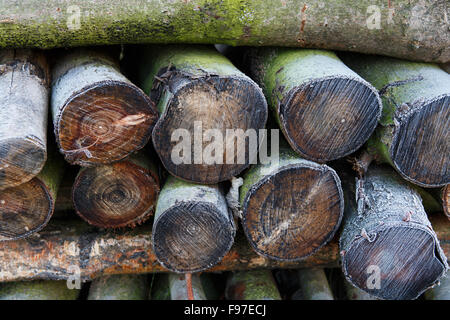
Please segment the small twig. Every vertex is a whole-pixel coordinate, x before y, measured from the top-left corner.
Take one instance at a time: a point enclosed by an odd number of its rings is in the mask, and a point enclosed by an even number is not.
[[[188,300],[194,300],[194,296],[192,284],[192,274],[190,273],[186,273],[185,276],[186,281],[187,295]]]

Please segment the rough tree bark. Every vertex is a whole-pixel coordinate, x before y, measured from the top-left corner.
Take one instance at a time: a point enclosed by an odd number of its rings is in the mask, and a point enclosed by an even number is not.
[[[343,272],[349,282],[372,295],[384,299],[414,299],[438,281],[448,268],[447,259],[442,249],[423,208],[419,194],[388,167],[377,167],[371,166],[364,178],[355,182],[349,177],[344,178],[346,209],[342,232],[340,238],[340,246]]]
[[[147,300],[148,293],[149,289],[147,275],[116,275],[101,277],[93,280],[89,288],[88,300]]]
[[[225,297],[229,300],[281,300],[281,297],[272,274],[270,270],[252,270],[250,271],[241,271],[232,273],[228,279],[225,291]]]
[[[376,156],[379,161],[390,163],[404,178],[411,182],[424,187],[436,187],[450,183],[450,167],[448,159],[450,152],[450,133],[448,129],[450,114],[450,75],[435,65],[415,62],[402,61],[397,59],[383,57],[356,55],[342,55],[344,61],[353,69],[378,89],[383,102],[383,113],[379,127],[368,143],[368,151]]]
[[[49,153],[49,157],[44,167],[38,175],[29,181],[16,187],[9,188],[0,192],[0,241],[20,239],[28,236],[42,229],[46,226],[53,214],[58,190],[65,168],[63,160],[56,151]]]
[[[107,165],[86,168],[82,168],[78,174],[73,185],[72,196],[74,208],[79,216],[92,225],[103,228],[135,227],[148,219],[154,212],[159,191],[159,180],[157,168],[149,157],[140,152],[129,157],[122,161]]]
[[[447,9],[445,0],[426,0],[415,2],[404,0],[391,1],[375,0],[347,1],[333,1],[313,0],[307,1],[249,0],[244,2],[236,0],[200,0],[182,1],[130,0],[125,3],[113,1],[67,3],[57,0],[24,0],[19,3],[2,0],[0,4],[2,11],[0,15],[0,47],[39,47],[44,48],[126,43],[221,43],[234,45],[265,46],[287,46],[312,47],[387,55],[419,60],[447,62],[450,58],[448,23],[444,14]]]
[[[228,209],[224,195],[219,186],[215,185],[201,185],[185,182],[170,176],[164,185],[158,199],[152,233],[153,249],[158,260],[168,270],[179,273],[192,273],[208,269],[218,263],[230,249],[233,243],[236,229],[233,218]]]
[[[298,272],[298,276],[303,298],[305,300],[334,300],[334,298],[330,287],[324,271],[323,269],[315,268],[310,269],[300,269]]]
[[[34,281],[26,281],[2,283],[0,285],[0,300],[77,300],[80,290],[76,289],[68,289],[66,281],[53,281],[38,280]]]
[[[369,138],[375,129],[381,115],[382,107],[380,98],[376,89],[344,64],[334,53],[321,50],[313,50],[286,48],[251,48],[244,52],[244,62],[248,67],[253,78],[263,89],[278,124],[292,148],[304,158],[315,161],[324,162],[341,158],[359,149]]]
[[[267,120],[267,104],[262,91],[255,82],[233,66],[231,62],[212,47],[186,46],[151,46],[141,53],[143,62],[139,65],[141,85],[144,90],[158,106],[161,116],[156,125],[152,134],[154,147],[166,169],[172,174],[184,180],[207,184],[212,184],[231,179],[247,168],[257,154],[259,130],[264,128]],[[255,142],[245,138],[246,129],[255,129]],[[207,135],[210,128],[220,133],[221,137]],[[236,131],[238,138],[231,134],[235,130],[242,130],[241,134]],[[241,150],[239,138],[243,139],[242,145],[246,148]],[[186,147],[183,151],[179,149],[182,145]],[[174,160],[174,154],[180,158]]]
[[[242,210],[242,221],[243,229],[250,243],[257,253],[272,259],[291,261],[302,259],[312,254],[332,239],[340,224],[344,207],[342,191],[339,178],[332,168],[299,158],[293,151],[287,148],[280,148],[279,162],[274,161],[269,163],[252,166],[244,176],[244,181],[240,191],[240,202]]]
[[[2,50],[0,54],[0,190],[17,186],[29,181],[41,171],[45,163],[47,155],[47,131],[49,76],[47,61],[43,53],[30,50]]]
[[[157,119],[157,112],[147,95],[120,73],[118,64],[112,56],[101,50],[91,50],[82,48],[63,54],[58,58],[53,68],[53,76],[51,104],[55,134],[58,145],[65,158],[69,163],[84,166],[99,164],[106,164],[123,159],[131,153],[145,146],[150,138],[153,126]]]

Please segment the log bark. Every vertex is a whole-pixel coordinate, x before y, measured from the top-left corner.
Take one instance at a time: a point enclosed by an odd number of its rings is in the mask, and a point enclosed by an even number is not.
[[[93,280],[90,286],[87,300],[147,300],[147,298],[149,289],[147,277],[144,273],[144,275],[116,275],[101,277]]]
[[[0,284],[0,300],[76,300],[78,297],[80,289],[68,289],[66,281],[51,281],[37,280],[35,281],[25,281],[4,283]]]
[[[42,52],[27,50],[2,50],[0,54],[0,190],[20,185],[29,181],[41,171],[47,158],[47,131],[49,76],[47,61]]]
[[[205,184],[213,184],[228,180],[242,172],[256,158],[259,133],[259,129],[264,129],[267,118],[267,104],[262,91],[255,82],[233,66],[231,62],[212,47],[200,46],[173,46],[157,47],[153,46],[146,49],[142,54],[143,62],[139,65],[141,86],[157,105],[161,116],[154,128],[152,136],[154,146],[164,166],[171,174],[184,180]],[[254,142],[244,136],[248,129],[255,130]],[[209,129],[217,131],[220,136],[208,136]],[[240,150],[240,138],[245,149]],[[232,133],[237,133],[237,139]],[[237,130],[243,130],[240,134]]]
[[[272,274],[270,270],[253,270],[251,271],[243,271],[232,273],[228,279],[225,291],[225,296],[227,300],[281,300],[281,297]]]
[[[431,286],[438,282],[440,277],[445,273],[448,267],[446,257],[422,205],[420,195],[388,167],[377,167],[371,166],[363,180],[357,180],[356,187],[351,178],[345,178],[346,209],[342,232],[340,238],[340,246],[343,272],[347,280],[357,287],[376,297],[384,299],[415,299]]]
[[[178,273],[193,273],[208,269],[220,262],[224,256],[230,249],[233,243],[236,231],[233,218],[229,212],[223,193],[218,185],[201,185],[185,182],[170,176],[161,191],[157,204],[152,234],[152,241],[153,249],[158,260],[166,269]]]
[[[250,48],[245,53],[244,63],[248,66],[253,79],[262,87],[278,124],[292,148],[303,157],[313,161],[324,162],[341,158],[359,149],[369,138],[375,129],[381,115],[382,105],[376,89],[344,64],[334,53],[321,50],[312,50],[289,48]]]
[[[324,271],[323,269],[315,268],[310,269],[300,269],[298,272],[299,282],[302,290],[303,300],[334,300],[333,294],[330,287]]]
[[[0,241],[20,239],[39,231],[46,226],[53,214],[58,190],[65,168],[63,159],[56,152],[49,154],[49,157],[44,167],[38,175],[28,182],[15,187],[9,188],[0,192]]]
[[[240,202],[242,210],[242,221],[243,229],[251,245],[256,252],[271,259],[289,261],[299,260],[311,255],[332,239],[340,224],[342,218],[344,206],[340,179],[332,168],[299,158],[291,149],[281,147],[279,155],[279,162],[255,165],[243,176],[244,181],[240,191]]]
[[[107,164],[123,159],[131,153],[145,146],[149,140],[153,126],[157,119],[157,112],[147,95],[120,73],[117,61],[111,56],[101,50],[78,49],[67,53],[61,54],[53,68],[53,76],[51,104],[56,139],[61,152],[69,163],[84,166]]]
[[[92,225],[103,228],[133,227],[144,222],[153,215],[159,191],[159,180],[157,168],[150,158],[141,152],[133,155],[122,161],[111,164],[80,169],[73,185],[72,196],[74,208],[80,217]]]
[[[440,69],[437,65],[403,61],[393,58],[356,55],[343,55],[344,61],[354,70],[378,89],[384,105],[383,113],[379,127],[368,143],[368,151],[377,156],[378,161],[390,163],[404,178],[411,182],[424,187],[437,187],[450,183],[450,168],[448,157],[450,150],[450,132],[447,128],[450,115],[450,75]]]
[[[426,300],[450,300],[450,279],[448,274],[440,280],[440,284],[429,290],[424,294]]]
[[[207,2],[199,0],[166,2],[137,0],[130,0],[125,4],[110,0],[99,2],[66,3],[56,0],[25,0],[18,4],[3,0],[1,6],[0,47],[36,47],[45,48],[126,43],[222,43],[231,45],[316,47],[328,49],[353,51],[394,56],[417,60],[446,62],[450,60],[448,25],[444,13],[447,9],[445,0],[426,0],[412,3],[406,0],[392,2],[365,0],[355,2],[337,1],[270,1],[249,0],[245,2],[212,0]]]
[[[183,274],[167,273],[165,274],[157,274],[150,298],[152,300],[188,300],[188,288],[187,290],[185,275]],[[193,296],[194,300],[208,300],[204,291],[200,277],[198,274],[192,274],[192,284]]]

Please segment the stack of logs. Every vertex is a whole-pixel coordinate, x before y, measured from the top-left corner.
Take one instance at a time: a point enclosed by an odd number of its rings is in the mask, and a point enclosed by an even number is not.
[[[226,299],[281,299],[270,272],[236,270],[336,266],[340,259],[350,297],[392,299],[414,299],[438,283],[448,268],[450,234],[448,220],[435,211],[449,214],[450,152],[450,76],[436,65],[379,56],[369,56],[312,49],[239,47],[218,51],[214,47],[198,45],[149,45],[124,48],[79,48],[46,52],[24,49],[0,50],[0,281],[40,279],[63,280],[77,274],[83,282],[92,279],[88,299],[146,299],[149,295],[147,276],[100,277],[109,274],[172,271],[167,277],[160,275],[151,296],[157,299],[184,299],[186,292],[183,273],[192,274],[193,298],[207,299],[197,272],[233,270],[224,292]],[[1,298],[48,297],[75,299],[79,293],[65,290],[61,282],[40,282],[25,284],[19,282],[0,286]],[[301,291],[292,296],[308,299],[333,299],[323,270],[299,270],[298,275]],[[68,218],[63,212],[73,210],[87,223]]]

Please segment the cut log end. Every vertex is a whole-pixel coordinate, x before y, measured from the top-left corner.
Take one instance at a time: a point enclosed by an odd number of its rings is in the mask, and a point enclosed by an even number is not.
[[[339,179],[334,171],[323,169],[311,168],[300,165],[282,167],[273,175],[268,176],[251,189],[244,200],[244,210],[243,227],[248,239],[255,250],[262,255],[278,260],[295,261],[306,257],[315,252],[332,238],[340,223],[343,212],[342,192]]]
[[[32,139],[29,138],[25,139],[18,138],[18,139],[13,138],[4,141],[0,141],[0,190],[7,188],[18,186],[29,181],[41,171],[45,163],[47,156],[45,142],[36,142]]]
[[[432,234],[421,228],[415,228],[411,226],[393,226],[377,232],[375,238],[372,242],[362,237],[354,241],[344,255],[343,260],[343,269],[347,279],[370,294],[383,299],[415,299],[428,288],[435,284],[445,271],[446,267],[439,254],[435,254],[437,247],[435,238]],[[380,275],[379,282],[377,282],[378,270]]]
[[[48,222],[53,213],[54,205],[53,199],[50,192],[42,181],[38,178],[34,178],[28,182],[19,186],[6,189],[0,193],[0,240],[11,240],[23,238],[42,229]]]
[[[141,223],[147,219],[153,214],[159,187],[155,177],[138,166],[128,161],[124,161],[109,165],[82,169],[73,186],[73,201],[76,212],[87,222],[98,227],[107,228],[116,228],[130,226],[134,226]]]
[[[399,125],[394,134],[394,138],[390,150],[390,154],[394,164],[401,175],[406,179],[414,183],[424,187],[439,187],[449,183],[450,179],[450,167],[448,164],[448,155],[450,152],[450,131],[442,128],[448,128],[448,124],[450,117],[450,96],[447,95],[434,100],[410,112],[399,121]]]
[[[157,118],[156,113],[151,105],[151,100],[138,88],[125,82],[115,81],[102,81],[75,94],[64,106],[55,128],[58,144],[67,161],[71,163],[80,165],[105,164],[121,160],[134,151],[140,149],[147,143],[151,136],[151,130]]]
[[[169,209],[155,221],[153,229],[153,246],[155,254],[158,260],[166,269],[179,273],[192,273],[201,271],[209,268],[221,261],[224,256],[230,249],[234,240],[235,230],[230,223],[230,220],[214,206],[209,203],[198,202],[194,203],[180,203]]]
[[[240,77],[223,77],[216,76],[197,79],[189,79],[188,83],[173,93],[174,95],[166,106],[163,116],[157,123],[153,132],[153,142],[164,166],[171,174],[184,180],[206,184],[212,184],[231,179],[249,166],[249,143],[247,138],[245,144],[245,161],[238,161],[236,148],[231,136],[227,139],[226,130],[242,129],[243,134],[247,129],[254,129],[258,134],[258,129],[263,129],[267,119],[267,104],[262,92],[256,84],[247,79]],[[205,160],[199,162],[195,160],[194,140],[198,139],[194,134],[195,122],[200,122],[202,127],[201,136],[208,129],[219,130],[223,137],[223,154],[214,157],[217,163],[209,164]],[[185,163],[175,164],[172,159],[172,152],[174,148],[180,141],[174,140],[172,136],[175,129],[186,129],[190,134],[191,141],[187,143],[192,154],[188,155],[189,160]],[[234,157],[232,161],[227,161],[227,146],[234,148]],[[212,142],[204,137],[200,153],[205,154],[206,147]],[[186,155],[181,152],[179,156],[186,160]],[[178,80],[172,80],[174,88]],[[186,81],[182,76],[180,82]]]
[[[363,145],[374,131],[381,113],[381,102],[375,90],[366,83],[356,79],[332,77],[334,78],[316,80],[292,89],[280,106],[280,119],[283,124],[285,134],[292,148],[308,159],[320,162],[324,162],[341,158],[355,151]]]

